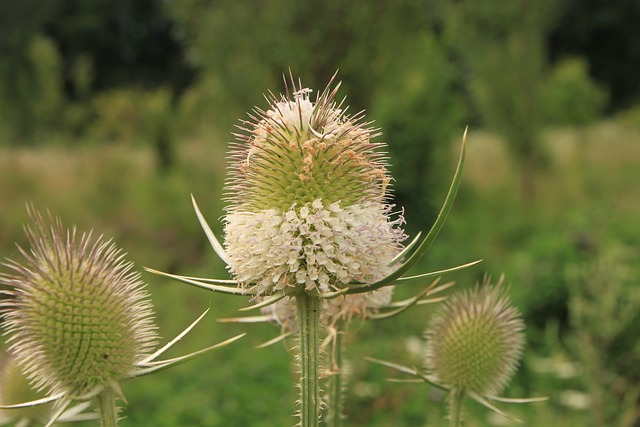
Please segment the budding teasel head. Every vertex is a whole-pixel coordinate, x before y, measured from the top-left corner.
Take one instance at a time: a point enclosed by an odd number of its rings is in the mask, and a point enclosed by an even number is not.
[[[226,187],[225,245],[228,267],[241,286],[254,287],[258,294],[269,294],[275,291],[296,288],[314,294],[338,290],[353,282],[370,283],[380,279],[390,272],[390,261],[401,251],[401,242],[405,237],[400,227],[404,219],[398,214],[391,220],[392,206],[388,203],[390,178],[382,142],[375,142],[380,134],[363,121],[362,113],[351,116],[334,99],[339,85],[329,86],[314,98],[310,89],[303,88],[292,79],[292,88],[283,97],[269,96],[270,105],[267,110],[257,110],[250,120],[244,122],[230,153],[230,175]]]
[[[117,382],[128,374],[132,366],[147,356],[157,341],[156,327],[153,322],[153,311],[139,274],[132,270],[133,264],[124,260],[124,254],[112,243],[101,238],[93,239],[90,232],[79,236],[75,229],[66,230],[58,218],[48,222],[38,213],[31,211],[33,223],[25,228],[30,250],[21,250],[25,262],[9,261],[5,264],[14,272],[0,276],[1,283],[11,287],[1,305],[11,350],[37,388],[50,390],[53,394],[64,392],[72,396],[83,396],[98,388]]]
[[[60,220],[49,214],[46,218],[29,206],[30,225],[24,227],[30,249],[18,248],[24,260],[8,260],[3,264],[12,272],[0,274],[0,283],[8,288],[0,305],[9,350],[36,391],[44,392],[48,397],[12,406],[0,401],[1,408],[26,406],[58,400],[57,411],[48,425],[63,413],[65,408],[74,400],[87,401],[106,390],[121,396],[119,383],[123,380],[150,373],[191,357],[197,353],[165,361],[154,360],[174,343],[153,352],[158,339],[151,302],[139,273],[133,270],[133,263],[126,260],[125,255],[114,243],[101,237],[93,238],[92,233],[77,233],[76,228],[66,229]]]
[[[516,309],[512,306],[502,279],[495,286],[490,284],[489,278],[485,278],[483,283],[469,290],[465,290],[454,294],[444,302],[433,318],[425,333],[426,339],[425,362],[428,374],[433,376],[434,380],[450,389],[461,390],[483,396],[496,396],[502,391],[517,369],[524,345],[524,322]]]
[[[483,282],[470,289],[456,292],[441,303],[425,331],[424,371],[392,362],[369,358],[369,360],[408,375],[414,376],[437,388],[447,391],[452,410],[456,415],[454,425],[458,425],[462,399],[469,397],[492,411],[516,422],[523,422],[498,408],[493,402],[520,403],[543,402],[547,397],[521,398],[506,398],[498,396],[515,373],[521,358],[524,346],[524,323],[518,311],[512,306],[508,294],[508,287],[503,285],[504,276],[500,277],[496,285],[492,285],[489,277],[485,276]],[[452,422],[455,416],[450,413]]]

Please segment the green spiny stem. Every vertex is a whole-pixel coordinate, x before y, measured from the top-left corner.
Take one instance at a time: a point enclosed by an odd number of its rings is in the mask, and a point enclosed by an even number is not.
[[[342,427],[343,423],[343,394],[344,380],[343,351],[343,333],[338,331],[333,342],[333,348],[330,352],[331,358],[331,368],[334,373],[329,377],[328,398],[327,427]]]
[[[465,389],[455,388],[450,391],[449,398],[450,412],[449,414],[450,418],[449,427],[462,427],[462,421],[463,405],[465,394]]]
[[[101,427],[118,427],[118,411],[116,405],[116,398],[114,392],[107,388],[96,397],[98,409],[100,415]]]
[[[319,319],[321,299],[303,293],[296,296],[299,326],[299,358],[298,356],[300,381],[300,427],[313,427],[319,425],[320,406],[319,379],[319,346],[320,342]]]

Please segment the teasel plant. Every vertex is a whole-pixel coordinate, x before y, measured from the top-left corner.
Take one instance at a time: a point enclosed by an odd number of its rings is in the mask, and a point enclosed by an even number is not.
[[[116,404],[117,399],[125,401],[120,384],[125,380],[157,372],[239,339],[242,335],[186,355],[168,359],[158,359],[185,336],[205,315],[206,311],[181,333],[161,348],[154,350],[159,339],[151,302],[140,275],[113,242],[100,237],[94,239],[91,232],[79,234],[75,227],[67,230],[59,219],[49,214],[45,217],[28,205],[31,222],[25,229],[30,250],[17,246],[24,261],[7,260],[3,265],[13,272],[0,274],[0,284],[8,287],[0,304],[0,308],[9,351],[36,392],[46,394],[42,398],[0,406],[2,410],[16,410],[53,403],[53,410],[45,426],[49,427],[66,416],[72,403],[95,402],[102,427],[114,427],[118,425],[119,410]]]
[[[320,376],[324,388],[322,421],[324,426],[337,427],[342,426],[345,415],[343,410],[344,394],[348,384],[350,374],[345,354],[346,348],[345,338],[353,321],[359,321],[361,325],[365,320],[382,320],[396,316],[416,305],[431,304],[445,300],[446,296],[432,297],[453,286],[453,282],[438,285],[441,278],[437,278],[427,287],[414,297],[399,301],[392,301],[394,286],[387,286],[371,292],[351,295],[344,295],[331,299],[323,299],[320,318],[323,334],[320,348],[323,355],[321,359]],[[262,315],[217,319],[222,323],[251,323],[268,322],[280,326],[281,334],[257,346],[257,348],[263,348],[277,343],[297,334],[296,311],[295,301],[289,296],[277,302],[262,308]]]
[[[298,408],[299,426],[318,426],[322,405],[319,380],[321,372],[322,313],[327,300],[343,301],[393,285],[422,280],[467,267],[473,263],[413,276],[404,275],[431,246],[442,226],[454,200],[460,181],[464,161],[466,133],[454,178],[441,210],[432,228],[425,236],[419,234],[405,246],[404,219],[390,202],[390,175],[380,131],[364,120],[364,112],[349,115],[343,99],[340,103],[335,100],[340,83],[334,85],[335,74],[325,89],[312,98],[312,90],[304,87],[290,75],[289,81],[285,78],[285,95],[277,96],[271,93],[265,97],[270,106],[265,110],[256,108],[241,125],[229,153],[229,174],[225,184],[224,245],[219,242],[192,197],[197,217],[210,243],[231,274],[232,279],[215,279],[178,275],[147,269],[151,272],[211,291],[254,298],[254,304],[246,309],[259,309],[289,298],[296,308],[297,347],[295,351],[298,375]]]
[[[373,358],[368,360],[416,378],[405,382],[425,382],[446,392],[449,408],[449,427],[463,426],[463,409],[465,399],[470,398],[491,410],[515,422],[523,422],[499,408],[492,402],[525,403],[544,401],[548,397],[520,398],[510,398],[498,397],[516,372],[525,345],[524,324],[519,312],[511,305],[503,274],[495,285],[491,285],[491,278],[487,276],[473,288],[456,292],[440,305],[425,331],[424,368],[410,367]]]

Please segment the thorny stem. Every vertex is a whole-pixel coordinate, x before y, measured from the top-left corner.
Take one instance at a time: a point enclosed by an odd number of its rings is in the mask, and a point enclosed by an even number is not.
[[[98,411],[100,415],[101,427],[118,427],[118,417],[117,415],[118,411],[116,405],[116,398],[114,393],[110,388],[105,388],[96,398],[97,401]]]
[[[465,395],[465,390],[460,388],[455,388],[451,390],[448,398],[450,407],[449,410],[449,415],[450,419],[449,423],[449,427],[462,427],[462,421],[463,403]]]
[[[330,351],[332,374],[329,379],[328,396],[328,409],[326,427],[342,427],[343,423],[343,389],[344,373],[343,358],[343,333],[337,330],[333,343],[333,347]]]
[[[321,300],[317,297],[310,296],[305,293],[300,293],[296,297],[298,311],[299,333],[299,357],[298,357],[300,381],[299,387],[300,393],[300,427],[315,427],[319,425],[320,408],[319,377],[319,350],[320,342],[319,319]]]

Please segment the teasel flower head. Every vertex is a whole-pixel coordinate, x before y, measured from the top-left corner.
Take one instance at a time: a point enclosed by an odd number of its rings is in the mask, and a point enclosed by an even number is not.
[[[281,97],[270,96],[268,110],[256,110],[249,121],[244,122],[230,153],[230,175],[226,187],[225,245],[228,268],[241,286],[254,287],[259,295],[297,288],[313,295],[338,290],[353,282],[370,283],[380,279],[390,273],[390,262],[400,252],[405,235],[400,227],[404,221],[401,213],[392,218],[392,205],[388,204],[390,178],[382,142],[374,142],[380,134],[363,121],[363,114],[348,115],[343,107],[334,100],[339,85],[332,89],[330,85],[319,95],[312,99],[312,90],[304,88],[292,79],[292,91]]]
[[[249,308],[261,308],[287,297],[301,294],[328,299],[338,296],[364,294],[401,283],[426,279],[469,267],[480,261],[413,276],[404,275],[428,250],[440,231],[454,202],[461,179],[466,150],[466,129],[454,176],[439,214],[428,233],[419,233],[405,247],[402,210],[395,212],[389,202],[391,181],[383,142],[378,141],[380,133],[363,120],[363,113],[348,115],[342,102],[336,103],[335,97],[340,85],[332,82],[317,96],[291,77],[291,89],[285,80],[285,95],[278,97],[272,94],[266,97],[270,106],[265,110],[257,108],[241,126],[229,153],[229,174],[225,186],[226,201],[223,243],[217,238],[192,196],[195,213],[212,247],[231,273],[232,279],[205,278],[173,274],[149,268],[149,272],[214,292],[253,297],[257,303]]]
[[[98,387],[117,381],[126,376],[133,365],[147,356],[157,341],[156,328],[153,323],[152,307],[139,275],[132,270],[133,264],[124,260],[123,253],[112,243],[99,238],[92,242],[91,233],[78,236],[75,229],[66,231],[59,220],[54,220],[49,228],[40,214],[32,212],[33,224],[25,228],[31,251],[22,250],[25,260],[24,265],[10,260],[7,264],[16,274],[2,276],[2,283],[13,288],[8,292],[9,298],[2,301],[2,309],[12,351],[38,389],[49,389],[53,394],[64,392],[74,396],[83,396]]]
[[[517,369],[524,345],[524,323],[518,312],[511,304],[502,279],[493,287],[488,276],[481,285],[456,293],[446,300],[433,318],[425,333],[426,339],[425,363],[428,375],[432,375],[435,381],[450,389],[462,390],[482,396],[496,396],[502,391]]]
[[[348,318],[365,310],[368,293],[405,281],[421,279],[468,267],[474,263],[411,277],[403,276],[429,248],[442,227],[455,198],[462,172],[466,131],[461,153],[454,177],[439,215],[426,237],[419,234],[404,248],[402,243],[406,237],[402,229],[404,217],[389,204],[391,179],[379,132],[363,120],[363,114],[348,115],[342,102],[334,101],[339,85],[332,86],[333,79],[323,91],[315,96],[291,77],[290,89],[285,79],[285,96],[267,96],[269,106],[266,110],[258,109],[242,124],[230,151],[229,175],[225,187],[227,205],[224,219],[224,245],[219,242],[193,199],[194,209],[208,240],[231,274],[231,280],[177,275],[149,269],[153,273],[216,292],[253,297],[255,304],[247,309],[264,308],[283,300],[282,306],[269,309],[275,317],[297,330],[297,353],[300,426],[318,425],[320,401],[318,380],[322,323],[331,324],[331,318]],[[384,316],[408,309],[428,293],[427,289]],[[241,321],[270,321],[268,314]],[[295,301],[295,326],[293,319]]]
[[[49,215],[47,220],[30,206],[28,210],[32,221],[25,229],[30,250],[19,248],[24,262],[8,260],[4,265],[13,271],[9,274],[0,274],[0,284],[8,287],[0,306],[10,351],[35,389],[45,393],[49,397],[20,405],[7,405],[1,401],[1,408],[27,406],[58,400],[58,410],[49,425],[55,421],[72,401],[87,401],[107,390],[117,396],[121,396],[119,383],[123,380],[142,375],[167,367],[178,361],[192,357],[196,353],[165,361],[154,360],[177,340],[152,353],[158,340],[151,302],[139,274],[133,270],[133,263],[125,260],[125,254],[111,242],[99,237],[93,240],[92,233],[79,234],[75,228],[65,229],[60,220]]]
[[[430,385],[448,392],[450,426],[457,426],[461,424],[463,401],[468,397],[494,412],[516,422],[523,422],[497,407],[493,402],[514,403],[529,403],[545,401],[548,397],[518,398],[507,398],[498,396],[516,371],[524,348],[524,323],[518,311],[512,306],[508,296],[508,289],[504,284],[504,276],[500,277],[496,285],[492,285],[489,277],[485,276],[483,282],[470,289],[454,293],[441,303],[425,332],[425,370],[373,358],[368,360],[422,380]]]

